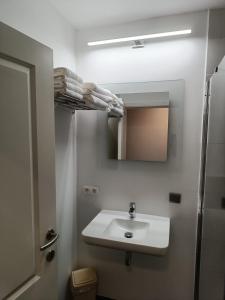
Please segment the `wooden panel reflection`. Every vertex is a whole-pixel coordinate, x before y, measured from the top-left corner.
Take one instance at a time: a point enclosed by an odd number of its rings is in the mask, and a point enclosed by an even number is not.
[[[156,161],[167,161],[168,130],[169,112],[169,107],[150,107],[148,108],[127,108],[125,117],[121,120],[119,128],[118,137],[118,158],[125,160],[133,160]]]

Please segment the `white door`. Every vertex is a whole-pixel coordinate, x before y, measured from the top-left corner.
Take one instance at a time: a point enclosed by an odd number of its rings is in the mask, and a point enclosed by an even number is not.
[[[54,160],[54,115],[52,50],[9,27],[0,22],[0,299],[37,300],[57,300],[56,274],[55,243],[57,239],[56,233],[52,231],[46,236],[49,229],[55,230],[55,183]],[[46,248],[42,246],[47,243]]]

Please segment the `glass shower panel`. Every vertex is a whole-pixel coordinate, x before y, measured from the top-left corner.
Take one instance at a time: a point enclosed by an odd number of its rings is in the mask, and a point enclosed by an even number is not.
[[[208,139],[207,143],[206,156],[205,183],[204,192],[203,215],[200,270],[199,293],[199,300],[225,300],[225,59],[224,59],[211,79],[211,88],[209,106]]]

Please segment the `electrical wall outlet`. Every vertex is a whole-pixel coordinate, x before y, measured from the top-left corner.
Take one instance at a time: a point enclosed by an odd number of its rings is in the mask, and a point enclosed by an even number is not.
[[[83,187],[82,185],[82,193],[89,195],[95,195],[99,193],[99,186],[84,185]]]
[[[169,201],[173,203],[180,204],[181,202],[182,195],[179,193],[169,193]]]

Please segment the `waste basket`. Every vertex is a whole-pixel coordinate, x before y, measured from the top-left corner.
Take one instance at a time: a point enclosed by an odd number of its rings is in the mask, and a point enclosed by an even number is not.
[[[74,300],[96,300],[97,284],[97,277],[96,272],[94,269],[90,268],[84,268],[82,269],[76,270],[72,272],[71,279],[71,283],[72,295]]]

